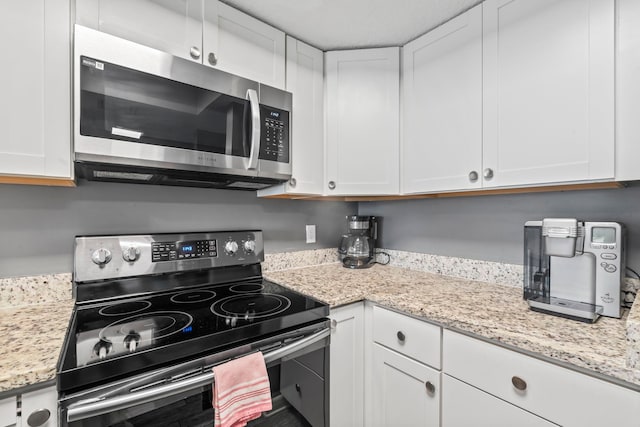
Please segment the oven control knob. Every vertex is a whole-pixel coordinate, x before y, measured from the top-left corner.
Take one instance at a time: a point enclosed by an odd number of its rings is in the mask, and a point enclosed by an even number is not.
[[[112,349],[112,343],[106,340],[102,339],[94,346],[93,350],[94,354],[101,360],[106,358],[106,357]]]
[[[110,262],[112,257],[111,253],[108,249],[104,248],[100,248],[93,252],[92,257],[92,261],[96,264],[100,266],[102,266]]]
[[[122,251],[124,252],[122,254],[124,260],[130,262],[134,262],[139,258],[140,254],[140,249],[136,247],[132,246],[131,246]]]
[[[224,248],[225,252],[229,255],[235,255],[235,254],[238,250],[238,244],[235,240],[230,240],[225,243],[225,247]]]
[[[248,254],[254,253],[256,245],[255,241],[251,240],[246,240],[243,245],[244,251]]]

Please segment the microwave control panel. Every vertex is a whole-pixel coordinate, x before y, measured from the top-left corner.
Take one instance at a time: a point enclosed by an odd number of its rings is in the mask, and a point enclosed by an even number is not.
[[[289,142],[289,112],[281,109],[260,105],[261,125],[261,145],[259,159],[285,163],[289,163],[289,153],[290,149]]]

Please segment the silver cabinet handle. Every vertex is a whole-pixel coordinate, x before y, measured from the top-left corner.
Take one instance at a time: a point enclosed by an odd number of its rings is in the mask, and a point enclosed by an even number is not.
[[[428,380],[425,384],[426,389],[428,393],[428,394],[433,395],[435,392],[435,385],[429,381]]]
[[[191,390],[210,385],[215,381],[213,371],[208,372],[173,383],[165,384],[157,387],[149,388],[127,394],[106,399],[79,401],[69,406],[67,410],[67,423],[81,420],[128,408],[179,394]],[[302,349],[320,341],[330,336],[331,330],[327,328],[292,343],[268,352],[264,354],[264,359],[267,364],[293,354]]]
[[[297,180],[293,177],[291,177],[289,181],[289,185],[294,188],[295,188],[297,184]]]
[[[336,187],[336,183],[333,181],[329,181],[328,183],[328,187],[330,190],[334,190]]]
[[[525,391],[527,387],[527,385],[526,381],[521,378],[517,376],[513,376],[511,380],[512,384],[517,390],[521,391]]]
[[[248,89],[247,92],[246,97],[249,101],[251,109],[251,141],[250,156],[246,165],[246,169],[255,170],[257,167],[260,148],[261,137],[260,132],[260,113],[259,102],[257,92],[253,89]]]
[[[493,170],[490,168],[485,168],[483,174],[484,178],[488,180],[492,178],[493,178],[494,174]]]
[[[199,59],[201,54],[199,48],[195,46],[192,46],[190,49],[190,56],[194,59]]]
[[[208,62],[213,66],[217,65],[218,60],[216,54],[212,52],[208,54]]]
[[[28,416],[27,421],[28,426],[33,427],[38,427],[43,425],[49,420],[51,413],[48,409],[40,409],[33,412]]]
[[[468,176],[470,181],[471,182],[475,182],[478,180],[479,176],[477,172],[478,171],[471,171]]]

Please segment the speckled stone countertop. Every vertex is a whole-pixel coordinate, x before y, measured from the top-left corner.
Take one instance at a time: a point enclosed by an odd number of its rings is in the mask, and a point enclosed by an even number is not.
[[[626,322],[630,311],[625,309],[623,319],[601,318],[594,324],[583,323],[531,311],[522,297],[522,289],[462,279],[401,268],[377,265],[366,270],[349,270],[335,263],[330,264],[265,273],[269,279],[328,303],[334,307],[366,299],[381,305],[438,323],[447,328],[467,332],[546,359],[618,382],[624,382],[640,391],[640,370],[629,366],[627,355]],[[636,303],[631,314],[637,310]]]
[[[69,274],[22,278],[0,279],[0,394],[15,391],[21,388],[53,380],[56,374],[56,366],[73,307],[74,302],[71,298],[71,283]]]

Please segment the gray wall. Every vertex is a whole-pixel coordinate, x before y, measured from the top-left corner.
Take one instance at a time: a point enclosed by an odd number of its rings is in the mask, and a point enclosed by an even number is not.
[[[357,211],[356,203],[273,200],[259,199],[251,192],[90,182],[82,181],[77,188],[64,188],[9,185],[0,185],[0,277],[7,277],[72,271],[73,236],[84,234],[110,234],[199,231],[246,228],[263,229],[267,253],[330,247],[335,247],[345,225],[344,217]],[[305,224],[317,224],[317,244],[305,244]]]
[[[620,189],[493,196],[486,196],[359,203],[359,213],[363,215],[377,215],[382,217],[379,247],[425,253],[518,264],[522,264],[523,226],[525,221],[553,217],[576,217],[586,220],[606,220],[623,222],[627,226],[629,250],[627,264],[640,273],[640,186]]]

